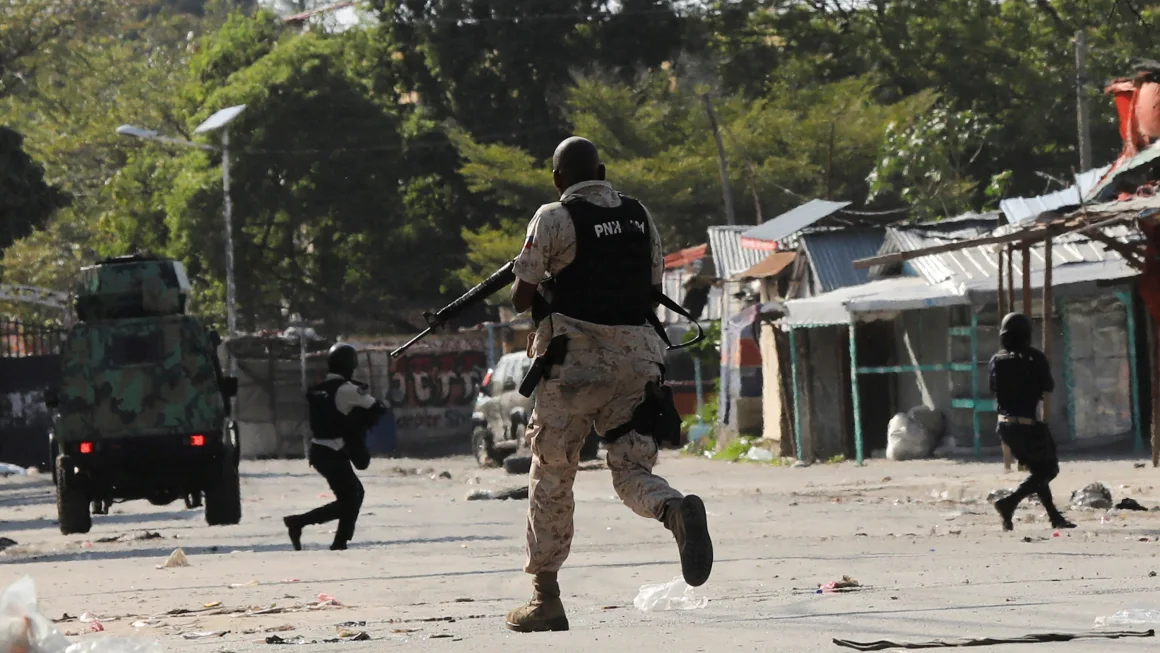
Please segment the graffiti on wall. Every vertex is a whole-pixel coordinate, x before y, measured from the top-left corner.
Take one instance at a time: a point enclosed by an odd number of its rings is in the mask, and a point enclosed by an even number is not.
[[[464,351],[462,352],[422,353],[402,357],[393,361],[391,376],[391,402],[397,408],[448,408],[472,405],[486,371],[486,355],[480,351]]]

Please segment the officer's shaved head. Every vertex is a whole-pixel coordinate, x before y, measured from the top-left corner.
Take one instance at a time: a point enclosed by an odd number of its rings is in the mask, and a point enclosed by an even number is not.
[[[605,177],[605,166],[601,163],[597,148],[591,141],[580,137],[571,137],[561,142],[556,149],[553,156],[553,179],[558,191],[562,192],[571,186],[586,181],[603,181]]]

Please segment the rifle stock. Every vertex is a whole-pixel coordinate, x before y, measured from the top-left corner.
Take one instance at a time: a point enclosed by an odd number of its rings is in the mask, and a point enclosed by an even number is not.
[[[396,358],[425,337],[441,327],[471,306],[486,299],[504,287],[510,286],[516,280],[513,269],[515,261],[509,261],[486,279],[446,306],[434,313],[425,313],[424,317],[428,324],[428,328],[397,349],[391,352],[391,357]]]

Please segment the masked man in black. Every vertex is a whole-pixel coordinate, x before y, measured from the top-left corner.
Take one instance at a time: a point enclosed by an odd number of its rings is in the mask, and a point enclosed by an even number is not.
[[[1013,494],[994,503],[1005,531],[1013,530],[1013,517],[1017,506],[1026,497],[1037,494],[1055,528],[1076,528],[1075,524],[1067,520],[1054,504],[1049,484],[1059,473],[1056,446],[1048,426],[1037,418],[1037,410],[1044,394],[1055,390],[1049,364],[1043,352],[1031,346],[1032,328],[1030,320],[1022,313],[1011,313],[1004,317],[1000,330],[1001,350],[992,357],[989,367],[990,386],[998,408],[998,434],[1017,460],[1030,471],[1030,475]]]
[[[339,520],[331,550],[345,550],[352,537],[364,495],[364,489],[351,465],[362,471],[369,467],[370,456],[366,441],[368,431],[386,411],[386,404],[369,396],[367,385],[351,379],[358,363],[357,352],[350,344],[338,343],[328,353],[328,375],[323,382],[310,388],[307,394],[312,435],[311,445],[308,455],[309,462],[327,481],[335,496],[335,501],[306,513],[284,518],[294,550],[300,550],[303,527]]]

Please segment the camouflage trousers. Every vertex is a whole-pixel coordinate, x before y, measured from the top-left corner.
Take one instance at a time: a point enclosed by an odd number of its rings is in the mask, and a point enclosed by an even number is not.
[[[528,430],[532,459],[530,475],[526,573],[557,572],[568,556],[574,533],[573,515],[574,509],[573,485],[578,469],[580,452],[593,425],[599,435],[627,423],[643,398],[645,384],[660,377],[658,364],[642,360],[615,356],[604,350],[591,349],[576,351],[570,346],[566,360],[541,381]],[[666,501],[684,496],[652,471],[659,453],[653,437],[630,432],[608,446],[607,459],[615,491],[627,507],[643,517],[658,518]]]

